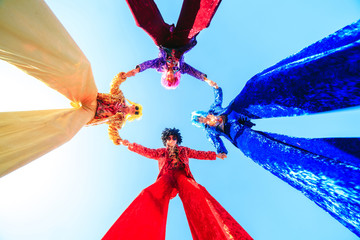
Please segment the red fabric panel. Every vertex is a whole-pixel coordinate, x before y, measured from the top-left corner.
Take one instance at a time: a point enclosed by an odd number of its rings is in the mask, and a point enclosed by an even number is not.
[[[121,215],[118,219],[112,226],[102,239],[107,240],[133,239],[135,240],[139,239],[156,240],[165,239],[166,222],[169,202],[172,189],[169,179],[166,177],[162,177],[141,192],[138,196]]]
[[[153,40],[157,46],[163,45],[170,36],[169,25],[165,23],[157,6],[153,0],[126,0],[135,20],[137,26],[141,27]]]
[[[197,35],[200,31],[209,26],[212,19],[221,1],[222,0],[184,0],[179,18],[174,33],[177,37],[179,41],[186,41],[184,45],[192,38]]]
[[[189,40],[190,39],[195,36],[202,30],[208,27],[217,9],[220,4],[221,0],[201,0],[200,7],[200,8],[198,12],[192,28],[188,36]]]
[[[221,1],[222,0],[184,0],[182,7],[176,26],[172,32],[170,32],[170,25],[165,23],[157,6],[153,0],[126,0],[135,20],[137,25],[147,32],[154,41],[157,46],[163,46],[169,48],[178,48],[184,46],[189,43],[190,39],[197,35],[202,30],[208,27]]]
[[[235,239],[249,240],[253,239],[249,235],[213,197],[207,192],[205,188],[198,184],[194,179],[187,177],[184,170],[170,170],[159,178],[154,184],[143,190],[140,194],[130,205],[113,225],[103,238],[103,240],[128,239],[140,239],[161,240],[165,239],[166,222],[169,200],[174,190],[179,191],[179,195],[183,203],[193,238],[193,239],[204,240]]]

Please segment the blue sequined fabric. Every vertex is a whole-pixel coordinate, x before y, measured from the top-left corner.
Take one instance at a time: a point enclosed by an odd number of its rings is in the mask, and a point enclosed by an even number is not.
[[[298,138],[252,130],[237,121],[238,117],[245,116],[253,119],[286,116],[296,116],[332,110],[360,105],[360,20],[317,42],[301,51],[256,75],[248,81],[245,87],[234,99],[227,108],[222,108],[222,91],[215,91],[215,101],[208,112],[217,115],[226,114],[228,127],[222,132],[212,127],[206,127],[207,133],[218,150],[222,143],[220,136],[225,137],[256,163],[300,191],[350,230],[360,237],[360,138],[322,138],[316,139]]]
[[[253,118],[258,118],[300,115],[306,113],[315,113],[359,105],[360,99],[360,21],[355,23],[340,30],[326,38],[313,44],[296,54],[286,59],[256,75],[249,80],[244,88],[229,106],[233,110],[242,112]]]

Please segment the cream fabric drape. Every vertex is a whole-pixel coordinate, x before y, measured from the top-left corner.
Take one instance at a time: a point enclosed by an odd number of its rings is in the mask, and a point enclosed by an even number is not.
[[[52,150],[72,138],[86,123],[92,119],[96,109],[96,103],[97,89],[94,81],[90,63],[59,21],[43,0],[0,0],[0,58],[12,64],[56,90],[81,107],[70,109],[62,109],[38,111],[12,112],[0,113],[0,177]],[[6,89],[6,83],[2,82],[1,87]]]

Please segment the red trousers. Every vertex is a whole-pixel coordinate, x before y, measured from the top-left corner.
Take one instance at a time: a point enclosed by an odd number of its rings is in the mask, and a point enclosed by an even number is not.
[[[157,6],[153,0],[126,0],[135,20],[136,24],[149,34],[149,35],[154,41],[157,46],[163,46],[169,48],[178,48],[184,46],[203,29],[208,27],[221,1],[222,0],[184,0],[180,14],[175,28],[171,32],[169,24],[165,23]]]
[[[209,194],[205,188],[197,183],[194,179],[186,177],[184,170],[170,170],[159,178],[156,182],[145,189],[138,196],[123,213],[104,236],[102,240],[133,239],[161,240],[165,239],[166,224],[169,201],[178,192],[183,204],[193,239],[205,240],[240,239],[248,240],[252,239],[250,236],[222,206]]]

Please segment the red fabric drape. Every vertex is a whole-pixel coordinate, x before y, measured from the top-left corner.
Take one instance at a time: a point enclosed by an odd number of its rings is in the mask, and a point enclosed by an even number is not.
[[[169,48],[177,48],[185,45],[202,30],[208,27],[221,1],[222,0],[184,0],[179,18],[175,28],[174,28],[172,32],[169,24],[165,23],[158,8],[153,0],[126,0],[134,17],[136,24],[149,34],[157,46],[163,46]]]
[[[193,239],[205,240],[240,239],[248,240],[252,239],[250,236],[212,196],[208,193],[204,187],[200,185],[192,178],[186,177],[186,172],[183,170],[169,170],[157,180],[154,184],[143,190],[140,194],[130,205],[113,225],[103,238],[103,240],[126,239],[137,239],[160,240],[165,239],[166,222],[168,209],[169,201],[174,190],[177,190],[184,206],[185,211],[190,227]]]

